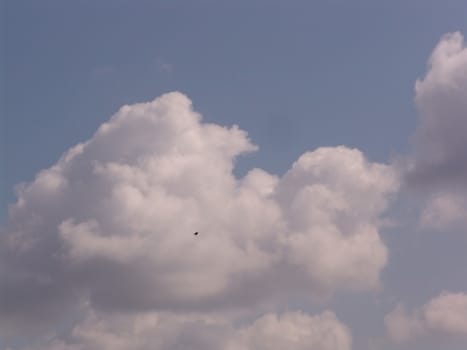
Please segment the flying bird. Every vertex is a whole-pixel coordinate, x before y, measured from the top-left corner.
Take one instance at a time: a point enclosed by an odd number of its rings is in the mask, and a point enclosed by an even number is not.
[[[200,233],[196,232],[194,234],[195,236],[199,234]]]

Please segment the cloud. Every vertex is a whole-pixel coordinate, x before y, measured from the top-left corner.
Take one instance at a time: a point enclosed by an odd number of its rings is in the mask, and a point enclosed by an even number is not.
[[[172,73],[174,70],[174,65],[171,63],[166,62],[165,60],[159,57],[156,60],[157,69],[161,72],[164,73]]]
[[[461,293],[457,293],[443,292],[420,308],[409,312],[401,305],[397,306],[394,310],[385,317],[385,322],[389,337],[397,342],[406,342],[417,338],[440,335],[463,337],[467,339],[467,294]]]
[[[97,67],[93,70],[92,74],[97,77],[100,76],[105,76],[110,74],[114,72],[115,68],[111,65],[104,65],[102,66]]]
[[[454,231],[465,224],[464,213],[467,209],[467,137],[467,98],[467,48],[461,33],[457,32],[444,35],[433,51],[428,62],[428,68],[424,77],[418,80],[415,85],[415,100],[419,113],[419,121],[413,140],[413,153],[408,156],[405,174],[405,180],[411,188],[421,188],[429,194],[420,217],[420,228],[442,231]]]
[[[232,175],[236,157],[258,149],[236,125],[229,128],[202,122],[201,116],[192,109],[190,99],[174,91],[150,102],[124,106],[107,122],[100,126],[91,139],[70,149],[51,167],[40,172],[33,181],[18,187],[18,201],[11,207],[8,224],[0,246],[0,322],[3,332],[24,332],[25,327],[51,324],[78,309],[82,303],[89,303],[91,309],[112,312],[175,312],[181,314],[227,310],[248,310],[290,294],[318,298],[328,296],[337,291],[374,289],[380,286],[379,274],[387,262],[387,250],[379,235],[381,217],[392,195],[398,189],[398,179],[390,166],[369,162],[360,151],[343,147],[322,148],[302,154],[282,178],[254,168],[243,178]]]
[[[447,230],[458,230],[465,231],[465,227],[467,224],[467,219],[466,215],[467,211],[467,197],[461,193],[454,193],[445,191],[433,194],[428,200],[421,214],[420,224],[422,228],[442,231]]]
[[[420,117],[414,140],[413,165],[408,174],[408,180],[411,184],[436,186],[467,185],[467,140],[465,136],[467,132],[467,75],[467,51],[462,33],[457,32],[444,35],[431,55],[428,64],[428,71],[422,79],[417,80],[415,88],[416,95],[415,101],[418,108]]]
[[[260,350],[264,349],[277,350],[288,349],[299,350],[303,349],[312,350],[350,350],[352,339],[348,328],[338,320],[332,312],[327,311],[313,316],[299,312],[289,312],[281,314],[267,314],[260,317],[250,324],[235,327],[227,320],[220,317],[197,315],[176,315],[168,313],[147,313],[139,315],[105,315],[92,312],[69,332],[51,338],[35,345],[33,349],[74,350],[94,349],[111,350],[176,350],[180,349],[207,350]]]
[[[286,248],[287,260],[296,266],[303,266],[309,278],[325,289],[355,289],[359,290],[377,287],[379,283],[378,274],[387,261],[387,251],[378,234],[379,216],[386,206],[389,194],[397,188],[396,178],[390,167],[380,164],[373,164],[366,161],[361,152],[343,147],[335,148],[323,148],[303,154],[281,180],[277,191],[280,204],[288,225],[289,233],[283,241]]]
[[[311,316],[298,312],[291,312],[280,315],[274,314],[268,314],[255,321],[253,325],[248,328],[243,332],[246,339],[247,349],[261,349],[280,350],[284,349],[305,350],[318,350],[351,349],[351,336],[347,327],[339,322],[334,314],[328,311],[315,316]]]
[[[419,315],[415,314],[409,314],[405,307],[400,304],[391,312],[385,317],[385,323],[388,335],[392,340],[398,343],[406,342],[414,338],[420,337],[424,331],[423,325]]]

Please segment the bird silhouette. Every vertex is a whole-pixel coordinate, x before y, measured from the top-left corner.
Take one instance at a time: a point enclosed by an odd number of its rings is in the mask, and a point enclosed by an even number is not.
[[[200,233],[196,232],[194,234],[195,236],[199,234]]]

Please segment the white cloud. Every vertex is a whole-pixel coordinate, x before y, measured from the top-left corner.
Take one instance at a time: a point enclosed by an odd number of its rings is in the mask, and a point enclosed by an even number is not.
[[[278,191],[278,197],[288,222],[289,234],[285,239],[287,259],[293,264],[305,267],[309,277],[323,288],[364,289],[377,287],[379,283],[379,273],[386,263],[387,251],[378,234],[379,216],[387,204],[387,195],[397,187],[394,174],[388,166],[368,163],[360,152],[342,147],[323,148],[302,155],[281,181]]]
[[[464,231],[467,224],[467,197],[463,194],[444,191],[435,194],[430,197],[421,214],[420,224],[422,228],[438,230],[442,231],[448,229],[456,229]]]
[[[268,314],[255,321],[253,325],[246,329],[244,333],[246,339],[247,349],[259,349],[280,350],[284,349],[305,350],[335,350],[333,349],[347,350],[351,350],[351,336],[347,327],[338,321],[335,315],[331,312],[325,312],[315,316],[311,316],[297,312],[291,312],[280,315],[274,314]]]
[[[424,328],[421,319],[417,312],[410,314],[403,305],[399,305],[385,317],[385,323],[388,335],[394,341],[399,343],[406,342],[414,338],[420,337],[424,332]]]
[[[428,188],[429,196],[420,216],[420,227],[443,231],[455,231],[466,223],[465,218],[467,195],[467,130],[467,50],[462,33],[457,32],[444,35],[433,51],[428,62],[428,68],[424,77],[418,80],[415,85],[415,100],[419,113],[419,121],[413,140],[413,152],[407,159],[406,179],[409,185],[414,188],[421,187],[425,192]]]
[[[302,350],[350,350],[352,339],[348,328],[338,320],[332,312],[327,311],[317,315],[310,315],[299,312],[290,312],[282,314],[267,314],[256,320],[251,324],[235,327],[226,318],[202,315],[176,315],[169,313],[146,313],[138,315],[102,314],[91,312],[88,317],[74,327],[69,332],[56,336],[35,345],[33,349],[78,350],[96,349],[107,350],[179,350],[185,349],[200,350],[260,350],[264,349],[273,350],[278,349]]]
[[[413,160],[414,164],[409,174],[409,181],[417,184],[446,185],[461,184],[466,186],[467,164],[467,140],[465,136],[467,132],[467,81],[467,51],[462,34],[456,32],[444,36],[434,50],[430,58],[427,72],[424,78],[417,81],[415,86],[416,94],[415,100],[420,113],[419,123],[414,140],[415,151]]]
[[[132,312],[169,310],[184,313],[214,310],[248,308],[272,301],[280,295],[301,293],[311,298],[330,294],[339,290],[367,290],[379,287],[379,275],[387,260],[387,249],[379,236],[380,218],[392,193],[397,190],[397,178],[389,166],[368,162],[359,150],[342,147],[324,148],[303,154],[282,178],[255,168],[239,180],[232,173],[236,156],[256,150],[243,130],[202,123],[201,116],[192,110],[190,99],[179,93],[169,93],[150,102],[123,107],[87,141],[66,152],[56,164],[38,174],[35,180],[19,189],[17,203],[11,208],[7,230],[0,248],[1,278],[9,283],[0,286],[0,322],[20,331],[28,321],[54,322],[61,312],[79,302],[89,300],[91,308]]]
[[[452,336],[467,337],[467,294],[443,292],[443,293],[431,300],[420,308],[408,313],[404,307],[400,305],[385,317],[385,321],[388,333],[391,338],[398,342],[403,342],[422,337],[442,335]]]

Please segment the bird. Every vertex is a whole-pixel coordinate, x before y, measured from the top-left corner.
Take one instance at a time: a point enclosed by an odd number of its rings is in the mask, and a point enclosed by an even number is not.
[[[194,234],[195,236],[199,234],[198,232],[194,232]]]

